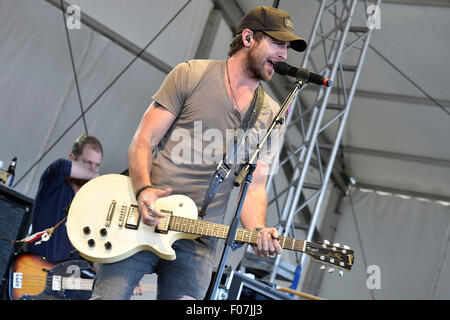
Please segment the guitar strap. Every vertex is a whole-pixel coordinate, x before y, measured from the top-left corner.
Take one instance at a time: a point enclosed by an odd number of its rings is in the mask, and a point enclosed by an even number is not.
[[[218,165],[216,171],[211,179],[210,184],[204,199],[202,207],[199,214],[199,218],[204,218],[207,208],[214,198],[221,184],[228,176],[232,168],[232,164],[236,162],[236,158],[238,153],[238,148],[242,145],[242,141],[245,137],[245,133],[248,129],[253,128],[260,114],[263,105],[265,93],[260,84],[256,90],[252,101],[244,117],[242,125],[242,130],[235,130],[235,135],[231,145],[228,147],[223,159]]]

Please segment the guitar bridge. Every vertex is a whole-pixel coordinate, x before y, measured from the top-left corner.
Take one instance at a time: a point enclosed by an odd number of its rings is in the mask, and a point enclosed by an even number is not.
[[[156,233],[167,234],[169,230],[169,225],[170,219],[173,213],[172,211],[161,209],[160,212],[166,215],[164,218],[160,219],[160,223],[159,224],[155,226],[155,231]]]

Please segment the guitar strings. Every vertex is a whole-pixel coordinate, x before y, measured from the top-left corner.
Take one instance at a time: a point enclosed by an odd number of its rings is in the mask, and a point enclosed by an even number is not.
[[[46,287],[53,284],[54,280],[52,276],[49,277],[45,275],[38,275],[22,274],[21,283],[23,287],[25,283],[27,285],[38,286],[42,286],[42,285]],[[60,281],[62,285],[67,285],[68,283],[72,284],[72,283],[76,282],[76,285],[82,287],[86,288],[88,287],[92,287],[94,280],[95,279],[77,278],[66,277]],[[19,289],[18,287],[14,289]]]
[[[229,226],[218,224],[177,216],[172,216],[169,225],[172,230],[190,233],[193,233],[206,236],[215,236],[221,238],[225,238],[229,231]],[[238,228],[235,239],[237,241],[248,241],[256,245],[260,232],[239,228]],[[298,239],[279,236],[279,240],[285,249],[299,250],[303,249],[304,241]]]
[[[27,283],[22,283],[22,288],[13,288],[11,289],[18,290],[24,290],[29,287],[44,287],[46,288],[49,283],[48,284],[44,286],[33,283],[31,283],[25,282]],[[152,291],[156,291],[156,285],[154,284],[145,284],[140,286],[144,291],[148,291],[148,292]],[[86,284],[85,286],[81,286],[85,289],[92,289],[92,285],[88,286]],[[78,288],[71,289],[65,288],[63,289],[60,290],[81,290]]]
[[[22,283],[25,281],[40,281],[42,280],[47,282],[51,282],[53,281],[52,276],[41,275],[29,274],[23,274],[22,272]],[[81,283],[85,282],[88,283],[96,281],[94,280],[96,279],[83,278],[79,278],[65,277],[61,276],[63,281],[71,282],[76,281],[80,281]],[[142,284],[144,285],[148,285],[152,286],[155,284]],[[21,273],[19,272],[13,272],[16,273]]]
[[[23,287],[52,287],[53,281],[52,277],[43,276],[35,275],[31,275],[23,274],[21,284],[22,284],[22,288],[12,288],[18,290],[23,290],[24,288]],[[88,289],[88,290],[92,289],[95,279],[75,278],[68,277],[61,280],[61,286],[62,286],[76,282],[77,288],[69,289],[65,288],[61,290],[77,290]],[[141,288],[145,291],[150,292],[156,291],[156,284],[141,284]]]

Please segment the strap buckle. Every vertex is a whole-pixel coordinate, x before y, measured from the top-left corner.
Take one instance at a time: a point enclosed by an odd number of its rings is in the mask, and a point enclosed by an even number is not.
[[[228,165],[224,162],[226,161],[222,161],[217,165],[215,176],[220,175],[219,177],[215,177],[220,179],[220,183],[221,182],[228,177],[231,171],[231,166]]]
[[[199,216],[203,219],[205,215],[206,211],[206,209],[215,196],[217,190],[220,185],[228,176],[231,171],[231,167],[226,164],[225,161],[221,161],[218,165],[215,173],[213,177],[204,199],[203,205],[199,213]]]

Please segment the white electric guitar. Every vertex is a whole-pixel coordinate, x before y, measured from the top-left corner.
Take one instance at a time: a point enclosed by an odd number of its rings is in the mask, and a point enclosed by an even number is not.
[[[172,195],[155,201],[155,208],[167,216],[156,226],[148,226],[141,222],[137,204],[129,177],[117,174],[108,174],[93,179],[86,183],[76,194],[70,207],[67,220],[67,230],[70,241],[83,257],[90,261],[102,263],[113,263],[124,259],[142,250],[148,250],[167,260],[173,260],[177,257],[171,246],[178,239],[192,239],[202,236],[207,236],[224,239],[228,236],[229,226],[209,222],[197,219],[198,212],[197,207],[193,200],[183,195]],[[280,236],[279,241],[282,248],[306,253],[314,260],[321,263],[335,266],[349,272],[354,262],[353,251],[346,246],[329,245],[327,241],[317,243]],[[236,242],[256,244],[259,232],[239,228],[234,239]]]

